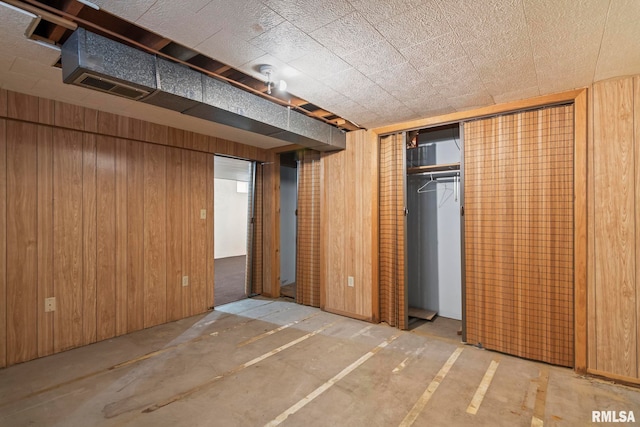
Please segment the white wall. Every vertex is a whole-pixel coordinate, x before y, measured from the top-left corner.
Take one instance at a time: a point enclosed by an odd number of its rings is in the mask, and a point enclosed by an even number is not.
[[[436,195],[438,199],[437,217],[438,225],[437,230],[438,252],[438,283],[439,315],[444,317],[462,320],[461,289],[461,235],[460,202],[459,191],[456,201],[454,183],[438,184]],[[460,153],[454,144],[438,144],[436,151],[436,158],[438,163],[452,163],[460,161]]]
[[[214,259],[246,255],[247,235],[248,193],[237,193],[237,181],[215,178],[214,184]]]
[[[294,283],[296,279],[296,245],[297,219],[295,213],[297,206],[297,170],[293,168],[281,166],[280,197],[280,241],[281,247],[280,260],[281,264],[280,273],[280,280],[282,285]]]

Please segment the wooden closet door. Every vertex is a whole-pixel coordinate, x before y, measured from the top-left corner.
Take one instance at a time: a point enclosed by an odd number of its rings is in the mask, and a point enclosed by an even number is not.
[[[379,213],[379,269],[380,291],[380,320],[401,329],[407,329],[407,322],[405,282],[405,218],[404,157],[404,139],[401,133],[380,138]]]
[[[298,168],[298,197],[296,273],[296,303],[317,307],[320,307],[320,179],[321,165],[319,151],[306,150],[300,153]]]
[[[565,366],[574,366],[574,317],[573,306],[574,284],[573,253],[574,222],[573,209],[573,152],[574,148],[573,105],[567,105],[484,119],[464,124],[465,210],[464,214],[465,228],[466,324],[467,342],[518,356]]]

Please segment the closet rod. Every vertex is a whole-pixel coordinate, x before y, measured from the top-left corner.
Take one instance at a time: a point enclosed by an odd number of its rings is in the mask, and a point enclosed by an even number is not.
[[[447,170],[449,171],[444,171],[424,172],[412,174],[410,175],[417,176],[430,176],[434,178],[445,177],[449,177],[460,176],[460,171],[458,170]]]

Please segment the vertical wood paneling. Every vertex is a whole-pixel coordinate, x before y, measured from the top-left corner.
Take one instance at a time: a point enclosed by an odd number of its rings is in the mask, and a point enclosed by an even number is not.
[[[59,127],[80,130],[85,130],[85,108],[75,105],[64,103],[59,101],[55,101],[54,108],[54,124]]]
[[[166,322],[166,305],[167,301],[166,288],[166,147],[147,144],[144,147],[144,328],[160,324]]]
[[[145,179],[144,144],[136,141],[128,141],[127,154],[128,158],[127,169],[127,277],[127,316],[128,332],[144,329],[144,319],[145,293],[144,282],[145,274],[144,269],[145,265],[144,250],[145,235],[144,220],[144,183]]]
[[[115,301],[115,313],[116,335],[126,334],[128,321],[127,314],[128,298],[128,288],[127,265],[128,254],[127,245],[128,236],[127,213],[127,141],[123,139],[117,139],[115,151],[115,268],[115,284],[116,288]]]
[[[183,160],[183,150],[175,148],[167,148],[167,155],[167,270],[167,320],[171,321],[183,318],[183,311],[182,296],[183,288],[182,284],[183,268],[183,223],[184,195],[187,191],[182,182]]]
[[[40,124],[53,125],[55,124],[55,101],[40,98],[38,104],[38,121]]]
[[[54,172],[54,225],[53,229],[54,249],[54,285],[57,303],[54,319],[54,344],[56,352],[79,346],[83,341],[82,239],[83,171],[83,135],[77,132],[55,129],[54,134],[53,166]]]
[[[636,287],[636,264],[635,182],[633,99],[633,79],[625,79],[599,83],[594,86],[594,143],[595,241],[596,261],[595,270],[596,350],[596,365],[598,370],[628,377],[637,377],[637,309],[635,301]]]
[[[83,270],[83,344],[94,343],[97,339],[97,326],[96,322],[97,296],[97,226],[96,191],[97,187],[96,176],[97,153],[96,148],[96,136],[85,134],[83,142],[83,164],[82,168],[83,180],[82,213],[82,248],[83,256],[82,260]]]
[[[7,117],[20,120],[32,122],[37,122],[39,118],[39,98],[33,96],[10,91],[9,90],[7,98],[8,101],[7,106]]]
[[[190,270],[189,260],[191,259],[191,249],[190,245],[191,227],[190,229],[191,222],[190,218],[192,193],[189,191],[183,191],[183,202],[181,206],[182,245],[181,243],[182,253],[182,267],[183,275],[190,275]],[[181,173],[183,186],[185,188],[190,188],[191,182],[191,166],[192,164],[190,152],[182,150],[182,169]],[[182,289],[182,310],[183,316],[189,316],[193,315],[191,300],[191,286],[187,286]]]
[[[43,307],[45,298],[54,297],[53,276],[53,151],[53,137],[51,128],[39,126],[38,131],[37,162],[37,207],[38,211],[37,220],[38,233],[37,237],[38,259],[37,275],[38,279],[38,292],[37,301],[42,303],[38,309],[38,357],[52,354],[54,350],[53,329],[54,312],[44,312]]]
[[[37,126],[29,124],[17,123],[9,121],[7,125],[7,145],[6,242],[8,250],[6,255],[7,269],[7,307],[11,309],[7,314],[7,364],[9,365],[37,357],[38,350],[37,333],[37,311],[44,308],[44,300],[40,307],[37,302],[37,174],[33,173],[37,168]]]
[[[0,238],[0,367],[7,367],[7,263],[7,250],[6,252],[7,238]],[[7,123],[5,119],[0,119],[0,235],[7,236],[7,223],[6,221],[7,205]],[[6,90],[0,90],[0,113],[6,110]]]
[[[172,153],[183,159],[177,170],[166,169],[165,148],[159,145],[188,143],[191,150],[206,151],[216,142],[213,138],[95,110],[0,89],[0,116],[9,120],[0,120],[0,236],[0,283],[0,367],[140,329],[144,327],[204,311],[213,304],[213,155],[178,149]],[[167,315],[167,307],[176,308],[166,298],[172,262],[179,263],[182,271],[174,273],[179,280],[178,310]],[[225,140],[225,153],[268,161],[265,151]],[[268,195],[270,216],[265,225],[272,231],[277,215],[276,180],[271,180]],[[277,259],[277,242],[272,233],[267,254],[269,283],[277,283],[277,269],[271,269],[271,260]],[[44,313],[44,298],[56,296],[57,311]],[[188,287],[181,288],[181,272],[187,273],[193,281]],[[200,220],[200,209],[207,209],[207,220]],[[8,151],[7,128],[9,122],[11,147]],[[176,215],[178,225],[176,229],[170,215]],[[170,132],[183,138],[169,140]]]
[[[575,139],[574,144],[574,193],[575,197],[574,208],[574,247],[575,253],[574,257],[575,303],[575,370],[582,374],[586,372],[588,358],[587,354],[588,342],[587,335],[588,325],[587,321],[588,287],[588,250],[590,242],[588,240],[589,227],[587,206],[588,196],[588,146],[587,139],[589,133],[587,129],[588,120],[587,95],[586,89],[575,99],[574,108],[575,117],[574,124]]]
[[[102,340],[116,336],[116,264],[116,260],[115,197],[116,190],[115,185],[115,138],[99,136],[96,141],[97,157],[97,185],[96,189],[97,201],[97,285],[96,289],[97,299],[97,339]]]
[[[207,203],[207,169],[208,165],[207,154],[196,152],[190,152],[191,159],[190,170],[191,174],[189,188],[191,194],[190,224],[190,257],[189,268],[192,310],[193,314],[205,312],[208,307],[206,282],[207,276],[207,219],[201,219],[200,213],[202,209],[206,209]]]
[[[636,309],[636,335],[632,339],[636,339],[636,378],[640,377],[640,284],[640,249],[638,245],[640,241],[640,77],[633,78],[634,96],[634,146],[635,168],[634,172],[635,178],[635,233],[636,277],[635,287]]]
[[[8,91],[5,89],[0,89],[0,117],[7,117],[8,105]]]
[[[378,162],[376,136],[372,133],[358,131],[347,134],[347,149],[341,152],[323,154],[321,170],[322,181],[321,226],[321,265],[322,299],[326,310],[362,319],[372,320],[378,317],[378,309],[372,306],[378,303],[377,292],[375,298],[373,288],[377,287],[378,251],[377,229],[378,193]],[[348,276],[354,277],[354,287],[348,287]]]

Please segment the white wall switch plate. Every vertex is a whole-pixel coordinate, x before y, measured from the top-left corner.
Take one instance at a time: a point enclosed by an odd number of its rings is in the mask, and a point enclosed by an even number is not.
[[[188,276],[183,276],[182,279],[182,286],[185,287],[189,285],[189,280]]]
[[[207,210],[205,209],[201,209],[200,212],[200,219],[206,219],[207,214]]]
[[[354,277],[352,276],[348,276],[348,286],[350,287],[354,287]]]
[[[56,310],[56,299],[55,297],[51,297],[49,298],[45,298],[45,304],[44,311],[47,312],[52,312]]]

